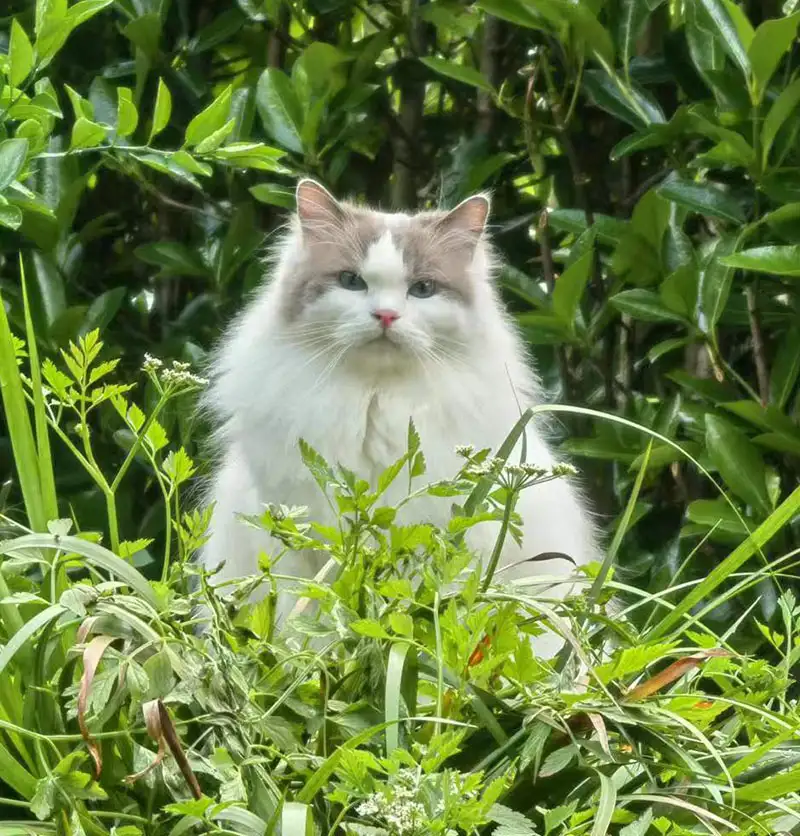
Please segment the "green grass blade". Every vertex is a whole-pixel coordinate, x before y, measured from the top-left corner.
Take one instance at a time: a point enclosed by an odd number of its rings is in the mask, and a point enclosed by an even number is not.
[[[24,391],[24,387],[15,358],[14,345],[2,298],[0,296],[0,391],[20,485],[30,528],[40,531],[46,530],[46,520],[39,479],[39,468],[34,437]]]
[[[606,836],[616,805],[617,794],[615,786],[611,779],[599,771],[598,774],[600,781],[600,795],[592,829],[591,836]]]
[[[313,826],[313,819],[309,805],[295,802],[286,802],[284,805],[281,818],[281,832],[282,836],[313,836],[314,831]]]
[[[629,528],[648,466],[653,442],[650,440],[620,523],[616,530],[612,541],[603,561],[601,568],[591,588],[589,595],[590,602],[594,605],[599,599],[604,585],[623,539]]]
[[[385,720],[390,724],[386,730],[386,751],[387,757],[400,746],[399,739],[399,725],[402,696],[402,684],[406,661],[411,645],[406,642],[396,642],[391,645],[388,658],[385,691]]]
[[[72,536],[60,536],[40,534],[22,535],[12,540],[0,542],[0,555],[6,555],[22,549],[56,549],[66,552],[78,554],[94,567],[107,571],[126,583],[152,606],[157,607],[157,599],[149,583],[144,576],[133,567],[107,549],[94,543]]]
[[[800,509],[800,487],[797,487],[790,495],[759,527],[724,560],[713,569],[705,580],[693,589],[677,604],[675,608],[658,622],[649,633],[648,640],[654,640],[661,637],[679,623],[684,616],[695,606],[703,600],[764,546],[793,519]]]
[[[0,743],[0,774],[2,781],[27,800],[32,799],[36,791],[38,780],[20,764],[18,760]]]
[[[30,363],[35,430],[35,441],[37,453],[39,482],[41,493],[41,502],[46,521],[58,518],[58,504],[49,438],[49,430],[47,420],[36,336],[30,310],[23,260],[20,253],[20,271],[24,310],[27,346]]]
[[[21,630],[14,634],[0,652],[0,672],[1,674],[20,649],[27,644],[38,631],[47,624],[67,611],[61,604],[53,604],[40,612],[24,624]]]

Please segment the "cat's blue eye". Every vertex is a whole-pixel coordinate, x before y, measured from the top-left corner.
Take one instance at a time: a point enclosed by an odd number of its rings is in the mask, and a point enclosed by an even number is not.
[[[432,280],[427,279],[416,281],[409,286],[408,291],[409,295],[419,298],[428,298],[434,295],[438,290],[436,283]]]
[[[356,291],[367,290],[367,285],[363,278],[357,273],[350,271],[341,271],[338,276],[338,280],[341,287],[347,290]]]

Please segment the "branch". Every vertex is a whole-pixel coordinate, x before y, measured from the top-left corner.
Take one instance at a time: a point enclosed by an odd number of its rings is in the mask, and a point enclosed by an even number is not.
[[[483,35],[481,43],[480,70],[482,76],[489,81],[493,88],[497,87],[500,77],[500,64],[502,23],[496,18],[487,14],[484,22]],[[494,126],[496,111],[491,93],[483,90],[478,90],[477,107],[478,117],[477,134],[487,137],[491,134]]]
[[[417,202],[417,190],[416,173],[406,162],[414,157],[414,150],[410,139],[420,137],[423,125],[425,94],[425,80],[421,72],[421,65],[412,57],[406,67],[404,60],[396,63],[398,71],[395,79],[400,91],[400,103],[398,120],[402,129],[394,139],[394,166],[393,203],[399,209],[414,207]],[[427,37],[427,27],[419,12],[423,0],[411,0],[408,40],[410,54],[417,57],[425,55]]]

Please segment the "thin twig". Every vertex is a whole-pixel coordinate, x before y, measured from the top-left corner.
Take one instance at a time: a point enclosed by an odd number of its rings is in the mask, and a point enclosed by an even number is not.
[[[757,304],[758,282],[756,278],[745,290],[747,305],[748,317],[750,328],[759,393],[762,406],[768,406],[770,382],[769,377],[769,369],[766,357],[766,349]]]

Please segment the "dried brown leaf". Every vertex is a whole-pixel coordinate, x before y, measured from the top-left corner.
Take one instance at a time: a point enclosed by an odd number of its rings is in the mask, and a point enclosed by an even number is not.
[[[96,673],[97,668],[107,648],[115,641],[116,637],[104,635],[95,637],[86,647],[83,654],[83,674],[81,680],[78,698],[78,720],[81,734],[88,748],[94,762],[95,770],[95,779],[99,779],[102,771],[102,759],[99,747],[92,740],[88,728],[86,717],[87,706],[91,685]],[[82,629],[88,622],[84,622]]]

